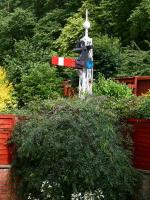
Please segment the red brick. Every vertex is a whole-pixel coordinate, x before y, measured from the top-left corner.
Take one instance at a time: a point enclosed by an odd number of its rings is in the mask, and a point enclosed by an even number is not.
[[[0,200],[16,200],[15,194],[14,190],[15,191],[13,187],[13,183],[11,179],[11,173],[10,169],[0,169]]]

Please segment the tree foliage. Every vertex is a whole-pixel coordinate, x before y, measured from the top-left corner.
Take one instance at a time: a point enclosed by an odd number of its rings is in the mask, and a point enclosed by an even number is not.
[[[67,25],[64,28],[60,36],[57,41],[57,46],[58,44],[61,49],[60,50],[61,53],[66,53],[70,50],[73,50],[73,47],[75,47],[75,40],[76,42],[77,38],[80,38],[81,37],[82,29],[83,19],[79,14],[75,14],[74,16],[69,18],[68,21]]]
[[[117,70],[117,76],[149,76],[150,74],[150,51],[145,51],[139,50],[141,49],[136,50],[132,48],[127,48],[129,49],[124,49],[122,56],[122,64]]]
[[[12,55],[15,53],[15,49],[14,45],[16,41],[22,40],[26,38],[32,37],[34,32],[33,27],[34,29],[35,24],[33,15],[29,10],[19,9],[21,8],[16,8],[13,13],[3,14],[0,17],[0,24],[1,28],[0,33],[0,44],[1,42],[0,49],[1,53],[0,57],[0,61],[2,62],[7,54]]]
[[[56,69],[52,68],[49,64],[49,53],[48,49],[40,49],[37,45],[37,47],[31,44],[29,40],[19,40],[21,41],[15,43],[15,46],[14,44],[16,50],[14,56],[8,55],[5,59],[5,65],[8,72],[8,76],[9,78],[12,82],[16,91],[16,95],[18,99],[19,106],[22,106],[32,100],[42,99],[55,98],[61,95],[62,91],[62,79],[59,75]],[[13,65],[13,69],[12,71],[12,67]]]
[[[138,6],[136,8],[131,15],[129,19],[130,24],[131,22],[130,29],[130,36],[132,40],[133,40],[143,48],[148,49],[150,48],[150,33],[149,35],[150,29],[150,1],[148,0],[142,0]]]
[[[95,49],[94,50],[94,67],[95,71],[94,74],[95,78],[98,78],[98,73],[100,72],[106,76],[104,77],[111,77],[115,75],[116,75],[117,69],[121,64],[122,60],[122,56],[121,51],[122,53],[120,41],[116,38],[109,38],[108,35],[104,35],[104,36],[94,38]]]

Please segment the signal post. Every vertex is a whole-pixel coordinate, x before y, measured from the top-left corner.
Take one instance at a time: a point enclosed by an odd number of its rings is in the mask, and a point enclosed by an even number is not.
[[[90,27],[90,23],[88,19],[88,12],[86,9],[86,19],[84,23],[83,22],[83,26],[85,30],[85,34],[83,38],[81,38],[77,45],[77,46],[78,47],[73,50],[76,51],[80,52],[80,56],[76,59],[71,58],[67,58],[55,56],[52,57],[52,63],[53,65],[62,66],[70,68],[77,69],[78,70],[79,78],[79,98],[83,99],[85,96],[86,95],[92,95],[93,76],[93,65],[94,67],[93,58],[93,46],[92,37],[91,39],[88,35],[88,31]]]

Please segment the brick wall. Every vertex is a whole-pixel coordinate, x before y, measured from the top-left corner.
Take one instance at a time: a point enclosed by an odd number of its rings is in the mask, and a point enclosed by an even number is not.
[[[0,169],[0,200],[10,200],[11,195],[11,191],[10,176],[10,169]]]
[[[11,174],[10,169],[0,169],[0,200],[16,200],[14,193],[13,184],[11,180]]]

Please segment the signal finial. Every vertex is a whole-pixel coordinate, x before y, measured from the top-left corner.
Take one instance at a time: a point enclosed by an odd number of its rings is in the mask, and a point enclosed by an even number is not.
[[[88,37],[88,30],[90,27],[90,23],[88,19],[88,10],[86,8],[86,19],[84,23],[83,22],[83,26],[85,29],[85,36]]]

